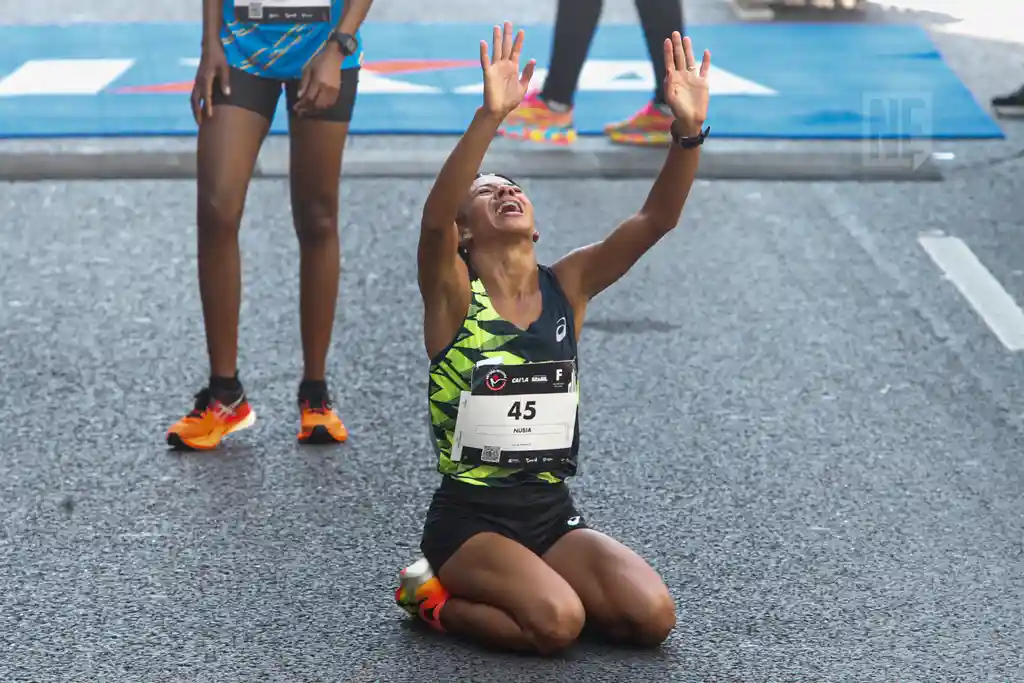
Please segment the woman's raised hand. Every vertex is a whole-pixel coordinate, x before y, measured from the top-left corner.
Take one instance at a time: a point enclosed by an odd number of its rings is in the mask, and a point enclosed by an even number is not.
[[[503,27],[494,26],[490,49],[486,41],[480,41],[480,61],[483,72],[484,88],[484,107],[487,112],[503,119],[517,107],[525,96],[535,69],[535,60],[529,60],[520,74],[520,59],[524,38],[524,31],[520,29],[513,38],[513,28],[511,22],[505,22]]]

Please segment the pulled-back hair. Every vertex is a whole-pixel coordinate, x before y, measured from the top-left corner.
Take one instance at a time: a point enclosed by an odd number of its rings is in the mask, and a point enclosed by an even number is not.
[[[473,180],[486,176],[493,176],[505,180],[511,185],[521,190],[521,185],[513,179],[505,175],[499,173],[485,172],[478,172]],[[459,208],[456,219],[456,224],[460,224],[466,219],[465,210],[465,201]],[[465,247],[459,246],[458,249],[459,254],[469,268],[469,255],[468,251]]]

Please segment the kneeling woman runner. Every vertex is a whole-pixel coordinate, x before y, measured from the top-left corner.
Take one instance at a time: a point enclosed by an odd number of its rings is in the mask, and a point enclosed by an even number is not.
[[[535,68],[532,60],[519,72],[523,35],[507,23],[494,29],[490,56],[486,40],[479,45],[484,79],[484,102],[439,174],[424,207],[418,254],[419,283],[425,308],[424,337],[430,364],[429,408],[442,481],[428,510],[421,545],[424,558],[402,572],[396,602],[434,627],[504,648],[550,654],[575,642],[585,622],[616,640],[655,647],[666,639],[675,624],[675,605],[663,581],[642,558],[612,538],[588,528],[564,482],[576,473],[579,436],[577,417],[577,341],[589,301],[624,275],[645,252],[677,225],[697,169],[708,100],[709,52],[696,64],[689,41],[676,33],[664,42],[666,101],[674,114],[673,145],[643,207],[602,241],[577,249],[549,267],[536,263],[534,216],[531,202],[516,183],[498,174],[477,174],[488,147],[502,121],[522,101]]]

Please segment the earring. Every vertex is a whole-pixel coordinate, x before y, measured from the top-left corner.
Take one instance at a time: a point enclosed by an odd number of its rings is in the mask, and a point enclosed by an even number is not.
[[[538,242],[540,238],[540,233],[536,231],[533,234],[532,239],[534,243]]]

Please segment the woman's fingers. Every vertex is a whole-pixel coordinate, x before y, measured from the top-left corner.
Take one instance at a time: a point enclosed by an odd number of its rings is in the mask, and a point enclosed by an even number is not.
[[[688,71],[696,68],[696,61],[693,52],[692,43],[690,39],[687,37],[682,39],[682,46],[684,54],[685,64]]]
[[[673,44],[671,38],[665,38],[663,45],[664,56],[663,58],[665,67],[667,72],[671,73],[676,70],[675,66]]]
[[[485,70],[489,68],[491,64],[491,60],[488,52],[488,48],[487,41],[481,39],[480,44],[480,59],[481,67]]]
[[[672,33],[673,54],[674,62],[676,70],[682,72],[688,67],[685,60],[685,54],[680,33],[677,31]]]
[[[521,55],[525,33],[521,28],[516,34],[512,48],[510,57],[513,61],[518,62]]]
[[[502,43],[502,59],[508,59],[511,57],[513,46],[513,42],[512,23],[506,21],[503,26]]]
[[[534,74],[536,65],[536,60],[531,59],[527,64],[523,70],[520,79],[520,83],[523,88],[528,88],[530,82]]]
[[[507,60],[516,62],[520,60],[525,37],[525,31],[521,29],[513,33],[513,26],[511,22],[504,22],[502,26],[497,25],[493,26],[490,55],[488,59],[486,41],[481,41],[481,66],[485,69],[499,61]]]

